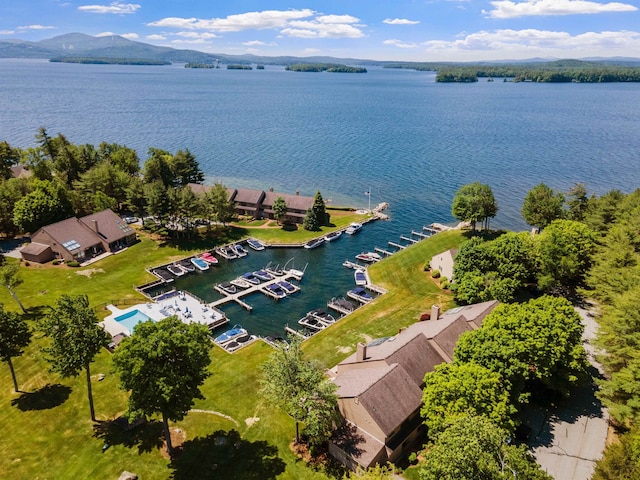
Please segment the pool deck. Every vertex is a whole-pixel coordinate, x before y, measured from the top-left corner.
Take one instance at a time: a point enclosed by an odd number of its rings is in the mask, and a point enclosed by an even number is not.
[[[167,317],[175,315],[185,323],[198,323],[206,325],[211,329],[226,324],[228,320],[223,312],[212,306],[203,303],[197,298],[186,292],[173,292],[157,302],[147,302],[121,309],[113,305],[106,306],[112,313],[101,322],[107,332],[113,337],[119,334],[131,335],[130,330],[114,319],[133,311],[137,310],[143,313],[154,321],[159,321]]]

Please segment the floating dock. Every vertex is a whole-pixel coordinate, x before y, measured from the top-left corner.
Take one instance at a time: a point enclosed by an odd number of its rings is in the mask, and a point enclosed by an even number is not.
[[[397,248],[401,250],[406,248],[406,246],[404,245],[399,244],[391,241],[389,241],[388,244],[393,247]]]
[[[225,296],[223,298],[209,304],[209,306],[216,308],[230,302],[234,301],[247,310],[252,313],[253,307],[241,299],[244,297],[256,293],[264,293],[263,288],[267,286],[283,280],[295,279],[299,281],[301,280],[304,272],[296,270],[288,270],[281,276],[265,282],[255,285],[233,294],[230,294],[221,289],[215,284],[214,289]]]
[[[411,243],[417,243],[418,241],[418,240],[407,237],[401,234],[400,239]]]

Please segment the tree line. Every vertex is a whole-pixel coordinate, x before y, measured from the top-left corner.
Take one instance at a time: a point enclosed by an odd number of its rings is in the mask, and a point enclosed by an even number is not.
[[[124,145],[103,142],[96,146],[88,144],[77,145],[72,143],[62,134],[52,137],[45,128],[40,128],[36,136],[36,146],[23,149],[11,146],[7,141],[0,142],[0,235],[11,236],[23,232],[33,232],[42,226],[66,219],[73,215],[82,216],[109,208],[117,212],[131,212],[143,218],[148,215],[155,217],[162,227],[170,226],[188,234],[194,230],[197,218],[216,222],[227,223],[233,217],[233,204],[229,201],[225,186],[217,183],[204,196],[196,196],[188,186],[189,183],[203,183],[204,175],[193,153],[186,149],[173,153],[157,148],[149,148],[142,168],[136,151]],[[29,174],[14,179],[12,169],[15,165],[23,167]]]
[[[320,63],[308,64],[302,63],[300,64],[287,65],[284,70],[303,72],[321,72],[352,73],[367,73],[367,69],[363,67],[354,67],[340,64]]]

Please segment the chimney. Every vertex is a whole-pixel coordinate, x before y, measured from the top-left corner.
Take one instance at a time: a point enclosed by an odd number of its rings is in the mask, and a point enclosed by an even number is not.
[[[356,357],[356,361],[359,362],[363,362],[366,358],[366,353],[367,347],[365,343],[359,342],[357,345]]]
[[[97,220],[91,220],[93,230],[97,233],[99,233],[98,224]]]
[[[434,304],[431,309],[431,315],[430,319],[433,320],[438,320],[439,318],[440,312],[440,308],[438,305]]]
[[[274,191],[273,187],[270,187],[269,190],[269,192],[273,193]]]
[[[294,193],[299,196],[301,194],[299,193],[301,192],[297,191]]]

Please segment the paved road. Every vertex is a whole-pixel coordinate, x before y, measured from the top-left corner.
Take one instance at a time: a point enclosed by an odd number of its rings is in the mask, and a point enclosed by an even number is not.
[[[595,396],[596,388],[593,384],[582,389],[567,400],[562,402],[555,408],[545,411],[533,411],[528,421],[533,427],[532,437],[529,441],[536,459],[543,469],[558,480],[589,480],[593,473],[596,461],[601,458],[605,445],[609,417],[607,411]],[[591,342],[595,336],[597,325],[591,313],[583,309],[576,309],[581,316],[585,325],[585,331],[583,337],[588,355],[593,366],[593,374],[597,375],[601,369],[593,357],[593,348]]]

